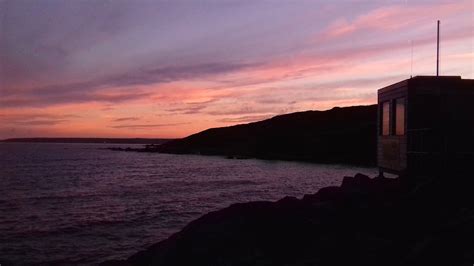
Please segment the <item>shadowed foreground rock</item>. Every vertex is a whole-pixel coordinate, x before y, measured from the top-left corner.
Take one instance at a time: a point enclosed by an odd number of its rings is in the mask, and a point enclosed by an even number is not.
[[[311,195],[306,195],[301,199],[287,197],[276,202],[255,202],[236,204],[224,209],[207,214],[189,224],[181,231],[141,252],[132,256],[125,261],[106,261],[104,265],[246,265],[472,265],[474,261],[474,200],[471,192],[472,186],[438,184],[433,182],[407,187],[400,184],[398,179],[371,179],[359,174],[354,177],[345,177],[341,187],[326,187]]]

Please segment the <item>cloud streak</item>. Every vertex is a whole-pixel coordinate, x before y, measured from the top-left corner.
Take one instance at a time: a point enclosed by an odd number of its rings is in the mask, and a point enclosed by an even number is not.
[[[467,9],[472,9],[472,2],[468,1],[458,1],[456,2],[449,2],[437,4],[428,3],[405,5],[395,5],[379,8],[358,16],[351,21],[344,18],[338,19],[331,23],[327,29],[320,35],[320,40],[326,40],[344,37],[350,35],[366,34],[372,30],[376,31],[391,32],[400,30],[410,28],[417,24],[421,24],[434,21],[433,18],[448,17]],[[423,17],[418,14],[428,14]]]
[[[3,97],[0,100],[0,105],[5,106],[38,106],[69,103],[77,103],[94,101],[99,102],[108,102],[113,103],[131,101],[138,99],[147,98],[151,96],[151,92],[142,92],[137,89],[132,89],[128,91],[123,91],[119,88],[176,82],[182,80],[189,80],[241,70],[257,66],[259,64],[241,64],[229,62],[230,63],[209,63],[189,66],[161,67],[144,70],[139,70],[132,73],[127,73],[97,80],[39,87],[28,88],[24,89],[3,89],[0,93]],[[113,93],[103,93],[111,88],[117,91]]]
[[[114,122],[132,121],[136,121],[140,119],[136,117],[123,117],[121,118],[113,119]]]
[[[33,126],[31,127],[40,126],[50,126],[67,123],[74,119],[81,117],[77,115],[67,114],[51,114],[29,113],[12,113],[8,114],[0,114],[0,122],[14,126],[28,127]]]
[[[168,124],[129,124],[117,125],[111,126],[111,128],[120,129],[131,129],[144,130],[156,128],[171,127],[179,126],[184,125],[189,123],[170,123]]]

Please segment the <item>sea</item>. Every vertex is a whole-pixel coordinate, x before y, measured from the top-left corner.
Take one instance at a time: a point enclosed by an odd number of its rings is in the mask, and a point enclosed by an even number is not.
[[[163,240],[181,229],[189,222],[209,212],[223,208],[235,203],[266,200],[274,201],[287,196],[301,197],[306,194],[314,193],[323,187],[340,184],[344,176],[352,176],[359,172],[374,177],[378,171],[374,168],[365,168],[334,164],[325,164],[249,159],[241,160],[215,156],[183,155],[114,151],[105,149],[111,147],[141,147],[141,145],[25,143],[0,143],[0,261],[23,265],[38,264],[91,265],[113,259],[124,259],[156,242]]]

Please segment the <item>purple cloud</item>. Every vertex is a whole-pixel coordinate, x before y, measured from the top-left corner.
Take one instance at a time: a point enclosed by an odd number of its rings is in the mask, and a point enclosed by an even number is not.
[[[125,91],[121,90],[122,87],[165,83],[187,79],[202,78],[211,75],[215,75],[244,69],[257,66],[257,64],[237,63],[206,63],[206,64],[176,67],[160,67],[147,70],[138,70],[134,72],[91,81],[79,82],[24,89],[3,89],[0,93],[3,97],[0,100],[0,105],[9,107],[18,106],[40,106],[67,103],[77,103],[94,101],[99,102],[106,102],[117,103],[151,97],[151,92],[142,92],[139,90],[129,90]],[[105,90],[109,91],[111,88],[115,88],[116,93],[112,94],[105,94],[101,92]]]

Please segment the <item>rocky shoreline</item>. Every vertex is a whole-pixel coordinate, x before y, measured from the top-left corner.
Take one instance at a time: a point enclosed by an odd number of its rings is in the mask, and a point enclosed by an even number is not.
[[[293,265],[472,265],[474,259],[474,198],[471,192],[472,186],[457,184],[448,184],[438,181],[411,182],[409,178],[403,179],[371,178],[358,174],[353,177],[345,177],[341,186],[323,188],[314,194],[306,195],[301,199],[286,197],[276,202],[254,202],[234,204],[227,208],[207,214],[189,224],[179,232],[143,251],[137,253],[122,261],[107,261],[101,265]]]

